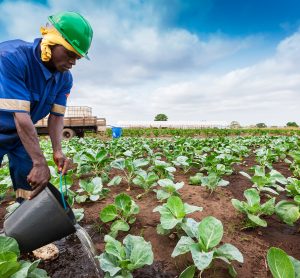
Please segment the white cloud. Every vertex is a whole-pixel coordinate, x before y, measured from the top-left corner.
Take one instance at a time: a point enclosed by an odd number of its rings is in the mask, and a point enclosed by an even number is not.
[[[237,120],[243,123],[265,122],[271,124],[283,124],[289,121],[296,121],[300,116],[297,107],[299,99],[300,71],[297,64],[300,57],[300,33],[298,32],[279,43],[275,54],[256,64],[242,68],[226,65],[226,69],[230,68],[229,72],[212,71],[218,63],[239,55],[239,50],[250,49],[257,45],[256,37],[234,39],[218,34],[213,34],[204,40],[197,35],[183,29],[163,27],[163,16],[167,16],[166,9],[160,14],[153,3],[135,0],[129,1],[88,1],[68,0],[51,0],[47,7],[23,1],[5,1],[0,4],[1,23],[6,25],[5,37],[0,35],[3,40],[17,38],[30,40],[39,35],[39,27],[45,23],[48,15],[64,10],[77,10],[80,6],[80,12],[88,18],[94,29],[94,39],[90,53],[91,61],[81,60],[73,71],[74,79],[74,87],[70,100],[71,105],[91,105],[98,116],[104,116],[112,123],[121,120],[152,120],[157,113],[166,113],[170,120]]]

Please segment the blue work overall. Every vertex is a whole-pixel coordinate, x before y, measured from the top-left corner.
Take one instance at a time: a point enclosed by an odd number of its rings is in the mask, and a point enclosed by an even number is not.
[[[26,197],[31,189],[26,177],[32,169],[32,161],[21,142],[17,132],[14,120],[13,113],[18,112],[29,113],[33,123],[35,123],[49,114],[54,114],[58,116],[63,116],[65,112],[67,97],[69,95],[73,82],[71,73],[69,71],[63,72],[50,72],[44,65],[41,60],[40,39],[35,39],[33,43],[30,43],[19,40],[7,41],[0,44],[0,167],[4,155],[7,154],[9,159],[9,167],[14,189],[17,197]]]

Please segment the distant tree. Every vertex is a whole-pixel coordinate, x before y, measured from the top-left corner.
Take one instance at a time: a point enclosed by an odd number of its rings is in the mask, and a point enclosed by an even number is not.
[[[268,126],[264,123],[259,123],[255,125],[257,126],[255,127],[260,128],[265,128]]]
[[[168,117],[164,114],[157,114],[155,117],[154,121],[167,121],[168,119]]]
[[[235,128],[241,128],[241,127],[240,123],[236,121],[232,121],[230,124],[230,128],[234,129]]]
[[[289,122],[285,125],[288,127],[299,127],[297,123],[295,122]]]

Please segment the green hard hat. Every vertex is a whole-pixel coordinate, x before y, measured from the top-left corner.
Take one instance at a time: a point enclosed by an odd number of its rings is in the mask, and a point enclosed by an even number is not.
[[[71,44],[74,49],[81,55],[89,59],[87,55],[88,51],[90,47],[93,35],[93,31],[91,26],[87,20],[82,16],[78,13],[74,12],[62,12],[48,17],[48,19],[53,25],[60,33],[67,42]]]

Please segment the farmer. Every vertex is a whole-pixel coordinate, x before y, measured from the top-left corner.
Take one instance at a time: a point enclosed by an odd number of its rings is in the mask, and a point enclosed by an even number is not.
[[[41,150],[36,130],[34,124],[49,114],[48,123],[48,128],[53,150],[53,158],[59,170],[65,175],[69,167],[69,159],[63,154],[61,144],[63,124],[63,117],[65,112],[67,99],[72,87],[72,76],[69,70],[76,64],[76,60],[86,56],[92,40],[93,32],[89,22],[79,14],[74,12],[62,12],[49,17],[50,25],[40,29],[43,38],[35,39],[33,43],[25,42],[21,40],[13,40],[0,43],[0,166],[4,155],[8,155],[11,178],[18,202],[33,198],[45,188],[50,178],[50,172],[45,158]]]

